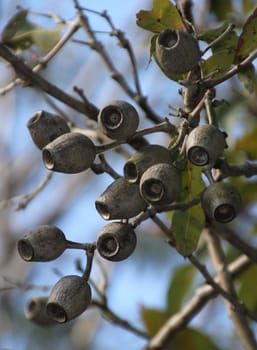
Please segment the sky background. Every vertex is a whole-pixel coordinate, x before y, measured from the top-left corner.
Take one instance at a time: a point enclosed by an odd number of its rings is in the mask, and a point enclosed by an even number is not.
[[[184,263],[184,259],[170,249],[163,239],[156,236],[157,228],[146,224],[138,229],[138,246],[132,257],[126,261],[115,264],[105,262],[110,278],[108,293],[111,308],[121,316],[141,327],[140,310],[141,305],[160,308],[165,306],[166,291],[173,268]],[[101,11],[107,9],[118,29],[125,30],[133,44],[137,56],[140,69],[140,78],[144,94],[148,96],[150,104],[163,116],[167,116],[169,112],[168,103],[178,107],[181,102],[177,93],[179,87],[162,75],[154,62],[149,65],[145,46],[149,44],[149,38],[143,30],[137,27],[135,14],[141,9],[150,9],[151,1],[89,0],[79,2],[84,6]],[[44,75],[68,92],[76,85],[83,88],[90,100],[99,107],[114,99],[124,98],[124,94],[116,83],[110,79],[100,60],[95,53],[82,46],[70,42],[50,64]],[[3,128],[2,144],[11,156],[11,166],[30,158],[38,165],[41,156],[29,136],[25,123],[37,110],[49,108],[43,98],[32,90],[19,88],[0,98],[0,108],[6,112],[1,116]],[[54,223],[66,233],[67,239],[83,242],[93,242],[100,228],[107,223],[96,213],[94,204],[95,200],[112,180],[107,175],[94,176],[89,171],[82,175],[72,175],[74,183],[83,176],[84,184],[68,208],[64,207],[64,214]],[[42,193],[23,211],[12,211],[12,230],[17,233],[17,238],[36,225],[45,223],[44,219],[60,205],[62,192],[67,188],[66,182],[70,175],[56,174],[53,179]],[[84,258],[80,251],[67,251],[58,260],[48,263],[27,264],[21,261],[20,266],[23,273],[20,278],[29,278],[30,283],[37,285],[51,285],[59,279],[54,269],[58,268],[64,275],[76,273],[74,261],[77,257]],[[39,0],[14,1],[0,0],[0,31],[14,12],[17,5],[44,13],[53,12],[66,19],[72,19],[75,13],[72,0],[53,1]],[[121,346],[125,349],[134,350],[138,349],[145,343],[133,334],[102,320],[91,349],[119,350]],[[12,321],[0,341],[0,350],[8,349],[29,350],[31,346],[29,336],[34,328],[26,321],[21,329],[19,321]],[[98,324],[100,320],[97,313],[90,311],[84,315],[70,328],[63,326],[72,336],[74,349],[78,338],[82,344],[86,340],[81,338],[80,326],[86,329],[89,324]],[[228,323],[222,306],[214,307],[215,303],[210,303],[207,312],[213,311],[215,315],[212,326],[205,325],[206,332],[213,332],[219,329],[220,340],[229,330]],[[102,34],[106,44],[121,72],[127,73],[128,63],[124,53],[114,45],[114,41],[106,34]],[[42,164],[32,168],[30,179],[24,186],[21,193],[29,192],[44,178],[45,170]],[[28,298],[38,293],[34,290],[25,292],[19,290],[12,293],[12,301],[22,317],[23,308]],[[90,20],[95,30],[107,30],[106,24],[99,16],[90,14]],[[5,65],[0,64],[1,88],[10,80],[12,74]],[[124,161],[108,153],[107,157],[118,172],[122,172]],[[58,103],[59,107],[75,121],[81,122],[81,116]],[[192,324],[200,328],[205,322],[206,312],[199,315]],[[49,333],[50,338],[59,339],[61,331],[57,330]],[[160,134],[152,137],[152,142],[166,142]],[[30,17],[37,20],[43,25],[50,23],[39,16]],[[98,266],[94,264],[93,276],[97,279],[100,272]],[[48,341],[44,338],[38,348],[44,348]],[[62,344],[63,348],[71,348],[71,344]],[[82,34],[78,33],[75,38],[83,38]],[[145,126],[148,122],[142,121],[140,126]],[[235,341],[231,338],[230,345]]]

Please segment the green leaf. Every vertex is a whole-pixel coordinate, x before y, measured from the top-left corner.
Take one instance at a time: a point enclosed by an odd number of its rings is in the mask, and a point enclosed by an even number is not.
[[[221,0],[211,0],[210,3],[210,11],[214,13],[219,21],[221,21],[227,18],[229,14],[231,14],[233,11],[232,3],[231,0],[225,0],[227,1]]]
[[[43,52],[47,52],[51,50],[58,42],[60,39],[61,35],[61,31],[65,28],[66,24],[60,24],[54,28],[50,29],[43,28],[38,26],[33,29],[30,34],[33,40],[33,43]]]
[[[49,29],[39,26],[33,24],[27,20],[28,10],[21,10],[14,16],[13,16],[4,29],[2,33],[2,41],[8,46],[14,50],[25,50],[32,46],[32,45],[36,45],[42,52],[47,52],[53,48],[60,39],[61,35],[61,31],[65,28],[66,24],[60,24],[53,28]]]
[[[231,49],[227,49],[225,50],[216,52],[205,61],[202,64],[203,71],[205,76],[211,73],[213,73],[213,77],[218,77],[223,75],[232,65],[234,61],[235,57],[235,52],[230,50]]]
[[[174,338],[174,339],[171,344],[171,348],[177,349],[196,350],[202,349],[207,350],[220,350],[222,349],[218,348],[211,338],[206,334],[195,329],[190,327],[178,333]]]
[[[185,297],[189,291],[193,281],[195,273],[195,268],[191,264],[188,264],[177,267],[172,276],[168,290],[167,297],[167,305],[166,309],[168,316],[172,315],[179,310]]]
[[[255,91],[256,87],[256,83],[257,81],[255,72],[255,68],[253,64],[251,63],[237,74],[238,77],[244,85],[245,89],[250,93],[252,93]]]
[[[197,247],[201,232],[204,226],[205,220],[205,216],[202,209],[200,205],[195,205],[184,211],[180,210],[175,211],[172,217],[172,222],[171,229],[176,242],[176,248],[178,252],[184,256],[190,255]],[[200,195],[200,193],[204,190],[205,186],[202,179],[201,174],[202,168],[192,164],[191,162],[187,161],[186,169],[182,173],[182,189],[180,197],[180,201],[187,201],[191,200]]]
[[[28,48],[33,44],[33,40],[30,34],[32,29],[34,29],[35,26],[27,20],[28,10],[21,10],[12,17],[4,28],[2,34],[2,42],[14,50],[24,50]]]
[[[150,308],[141,307],[141,316],[146,329],[150,336],[154,336],[159,330],[167,320],[167,316],[165,312],[161,310]]]
[[[182,29],[184,28],[182,20],[175,6],[168,0],[153,0],[153,6],[152,10],[147,11],[143,10],[139,11],[136,15],[137,19],[137,25],[145,29],[155,33],[158,33],[168,28],[175,29]]]
[[[194,252],[197,247],[201,232],[204,226],[205,222],[205,217],[202,209],[200,205],[198,204],[184,211],[175,211],[173,216],[172,223],[172,232],[176,242],[176,248],[179,253],[184,256],[189,256]]]
[[[240,61],[247,57],[251,52],[257,48],[257,7],[253,12],[248,18],[243,27],[243,29],[241,35],[240,34],[237,50],[237,56],[239,60]]]
[[[253,265],[239,277],[240,287],[238,293],[239,299],[243,301],[246,305],[247,307],[253,311],[257,311],[257,295],[256,290],[253,286],[253,282],[256,278],[257,274],[257,266]]]
[[[226,35],[225,34],[221,41],[212,46],[212,52],[215,53],[219,51],[222,51],[226,49],[231,50],[235,50],[237,47],[239,38],[234,30],[230,30]],[[206,32],[200,35],[200,40],[204,41],[209,44],[216,39],[222,35],[224,31],[228,28],[228,24],[226,21],[223,25],[217,28],[209,30]]]
[[[202,168],[198,166],[193,165],[188,159],[187,161],[185,170],[182,171],[182,190],[180,198],[180,201],[185,201],[190,200],[197,196],[202,192],[205,187],[201,176],[202,170]]]

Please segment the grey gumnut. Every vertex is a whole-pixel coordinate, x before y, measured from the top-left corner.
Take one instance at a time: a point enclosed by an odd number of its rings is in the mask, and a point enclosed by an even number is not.
[[[138,184],[133,184],[128,182],[125,178],[121,177],[116,180],[108,186],[106,190],[99,196],[95,203],[96,208],[98,212],[104,220],[123,219],[127,219],[133,217],[137,215],[146,208],[146,203],[141,196],[139,190]]]
[[[144,147],[132,155],[125,164],[123,170],[124,176],[129,182],[134,183],[139,182],[142,175],[149,167],[155,164],[164,163],[171,163],[172,162],[170,151],[166,148],[160,145],[151,144]]]
[[[46,311],[46,306],[48,299],[48,297],[32,297],[27,304],[25,309],[24,312],[26,319],[27,319],[33,322],[38,325],[43,326],[48,326],[57,323],[52,319],[50,318]]]
[[[87,170],[93,163],[95,159],[96,153],[96,148],[93,142],[86,136],[80,133],[71,132],[60,136],[50,143],[44,147],[42,153],[43,161],[47,169],[52,170],[57,172],[68,173],[72,174],[81,172]]]
[[[177,169],[173,165],[165,163],[156,164],[147,169],[143,174],[140,181],[140,192],[143,198],[148,202],[152,204],[161,205],[165,205],[174,202],[178,197],[181,191],[181,175]]]
[[[64,323],[69,321],[77,317],[87,309],[91,301],[91,288],[87,281],[82,277],[75,275],[69,275],[60,279],[54,286],[48,299],[46,307],[47,313],[50,318],[59,323]]]
[[[228,183],[218,182],[212,184],[206,188],[202,195],[201,202],[202,207],[206,215],[210,219],[215,220],[222,223],[226,223],[232,221],[236,217],[240,210],[241,204],[241,196],[239,192],[236,187]]]
[[[200,60],[201,54],[198,43],[197,39],[190,34],[184,31],[180,30],[166,29],[158,35],[156,42],[156,51],[155,49],[156,58],[159,64],[164,71],[171,74],[178,74],[185,73],[195,68]]]
[[[63,134],[70,132],[70,129],[65,119],[60,116],[41,110],[35,113],[29,120],[27,123],[27,127],[34,142],[39,149],[43,149],[47,144],[51,142],[58,137]]]
[[[111,261],[121,261],[128,258],[133,252],[136,246],[137,238],[136,240],[136,235],[131,225],[129,224],[118,222],[113,222],[104,226],[100,231],[97,237],[96,243],[96,247],[100,255],[104,258]]]
[[[188,158],[192,163],[198,166],[202,166],[209,165],[213,166],[218,159],[218,158],[222,156],[225,148],[226,148],[226,134],[218,129],[215,125],[207,124],[205,125],[201,125],[193,129],[188,136],[186,143],[186,150]]]
[[[98,116],[98,123],[104,134],[108,136],[113,139],[120,140],[125,140],[133,136],[138,126],[139,122],[139,117],[137,112],[134,106],[125,101],[118,100],[110,103],[101,109]]]
[[[19,254],[23,260],[28,261],[39,261],[44,262],[53,260],[57,258],[63,253],[67,246],[66,238],[63,232],[58,228],[54,226],[46,225],[42,225],[27,233],[23,238],[19,239],[17,243],[17,247]]]

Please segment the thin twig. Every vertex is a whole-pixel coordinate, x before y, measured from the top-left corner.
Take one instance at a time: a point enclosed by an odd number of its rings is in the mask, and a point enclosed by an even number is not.
[[[115,66],[111,57],[107,51],[102,43],[97,38],[90,24],[87,16],[83,14],[83,9],[79,4],[77,0],[74,0],[75,8],[77,9],[80,20],[81,27],[84,29],[89,38],[90,42],[90,47],[96,51],[100,56],[103,60],[106,66],[110,72],[112,78],[117,82],[130,98],[132,98],[145,112],[147,118],[155,123],[160,123],[161,121],[160,117],[154,112],[148,104],[146,98],[138,94],[138,91],[133,91],[126,80],[123,74],[121,74]]]
[[[91,304],[92,306],[96,306],[98,308],[102,311],[104,317],[109,321],[143,338],[148,339],[149,339],[149,335],[144,331],[139,329],[133,325],[127,320],[122,318],[119,316],[112,310],[108,307],[108,305],[103,303],[96,300],[93,300]]]
[[[220,236],[227,241],[241,252],[248,256],[251,260],[257,264],[257,248],[255,248],[250,245],[246,242],[242,240],[239,236],[234,233],[232,229],[226,225],[217,223],[212,223],[212,229],[214,234],[216,234]]]
[[[229,293],[220,286],[212,277],[205,266],[201,264],[197,258],[193,255],[191,255],[187,257],[194,266],[198,269],[205,279],[208,284],[211,285],[216,292],[221,295],[232,304],[237,311],[246,316],[257,322],[257,315],[250,310],[242,303],[237,302],[237,300],[232,297],[230,293]]]
[[[32,69],[34,72],[38,72],[45,67],[50,60],[58,53],[69,40],[73,35],[79,28],[79,21],[76,19],[75,21],[71,23],[69,30],[65,33],[54,47],[43,57],[39,59],[39,63]],[[17,85],[21,84],[23,80],[20,78],[18,78],[0,90],[0,95],[4,95],[14,87]]]
[[[217,86],[217,85],[226,81],[238,73],[246,67],[251,63],[257,58],[257,49],[256,49],[248,55],[243,61],[236,65],[219,77],[205,82],[205,86],[208,88],[211,88]]]
[[[0,42],[0,56],[2,57],[11,64],[17,74],[23,81],[28,82],[38,88],[44,91],[48,94],[54,97],[65,104],[87,116],[91,119],[97,120],[98,110],[93,104],[86,104],[76,99],[69,94],[59,88],[32,70],[29,66],[24,63],[22,59],[18,57],[9,50],[6,45]]]
[[[214,46],[216,45],[223,40],[226,35],[231,32],[235,29],[235,25],[233,24],[229,24],[227,27],[220,36],[213,40],[202,52],[202,56],[210,49]]]
[[[161,328],[146,346],[144,350],[160,350],[167,346],[176,334],[181,330],[187,327],[192,320],[206,305],[210,301],[214,298],[218,296],[217,290],[212,289],[214,288],[206,283],[196,289],[193,296],[189,301],[184,304],[183,308],[173,315],[170,318]],[[228,270],[232,278],[234,278],[238,276],[249,267],[252,263],[250,259],[246,255],[242,255],[234,261],[228,265]],[[215,282],[219,282],[218,281],[217,275],[214,279]]]
[[[215,165],[215,179],[216,181],[221,180],[228,177],[233,177],[242,176],[249,177],[256,176],[257,174],[257,162],[251,162],[247,161],[243,164],[232,164],[228,163],[226,159],[222,158]]]
[[[30,202],[42,191],[51,179],[53,175],[53,173],[48,171],[44,179],[38,184],[34,190],[29,193],[22,195],[13,197],[9,199],[0,201],[0,210],[1,210],[11,205],[17,204],[16,210],[18,210],[25,209]]]
[[[218,276],[220,285],[224,289],[229,293],[231,298],[237,303],[237,297],[231,275],[227,267],[223,250],[221,246],[219,237],[213,232],[211,227],[206,227],[204,231],[207,243],[208,250],[214,265],[216,272]],[[257,344],[253,333],[248,323],[246,318],[238,309],[234,308],[233,304],[225,301],[227,308],[229,314],[234,325],[239,341],[243,344],[244,349],[249,350],[254,350],[257,348]]]

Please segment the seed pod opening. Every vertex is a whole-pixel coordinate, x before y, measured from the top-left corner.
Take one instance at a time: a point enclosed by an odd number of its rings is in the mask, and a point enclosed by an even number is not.
[[[63,134],[70,132],[70,129],[65,119],[57,115],[46,112],[47,111],[40,110],[35,113],[29,120],[27,123],[27,127],[34,142],[39,149],[43,149],[47,144],[51,142],[55,139]]]
[[[203,209],[206,215],[209,219],[213,219],[217,221],[222,223],[226,223],[232,221],[237,215],[240,209],[241,203],[241,196],[238,190],[232,185],[228,183],[217,182],[210,185],[203,193],[201,201]]]
[[[91,301],[91,289],[89,284],[82,277],[74,275],[70,275],[62,278],[56,283],[52,290],[47,303],[46,307],[47,313],[51,319],[59,323],[64,323],[73,319],[78,316],[85,311],[88,307]]]
[[[131,225],[119,222],[114,222],[108,224],[104,226],[97,236],[96,247],[100,255],[106,259],[112,261],[120,261],[128,258],[133,252],[136,246],[136,235]]]
[[[178,171],[173,165],[165,163],[161,163],[152,166],[145,171],[141,178],[140,183],[140,191],[143,198],[149,203],[163,205],[171,203],[177,199],[181,191],[181,176]]]
[[[139,182],[142,175],[149,167],[155,164],[164,163],[171,163],[171,157],[170,153],[168,149],[162,146],[158,145],[147,145],[132,155],[125,164],[123,169],[126,180],[132,183]]]
[[[139,122],[139,118],[138,114],[136,110],[132,105],[127,102],[118,100],[119,101],[114,101],[109,104],[100,110],[98,117],[98,121],[99,125],[104,133],[108,136],[113,139],[120,140],[125,140],[130,137],[134,134],[138,126]]]
[[[198,41],[190,34],[184,31],[170,29],[166,29],[158,35],[156,42],[156,58],[158,62],[162,69],[168,73],[173,74],[178,74],[185,73],[191,70],[196,67],[201,57],[201,53],[198,45]]]
[[[95,159],[96,154],[96,150],[95,146],[91,140],[86,136],[82,134],[78,133],[71,132],[60,136],[43,148],[43,154],[42,152],[43,161],[47,169],[52,170],[57,172],[68,173],[78,173],[87,170],[93,163]]]
[[[187,155],[190,161],[194,164],[198,166],[210,165],[214,165],[218,158],[222,156],[223,153],[226,146],[226,137],[224,133],[220,131],[216,126],[207,124],[209,125],[201,125],[193,129],[189,135],[186,142],[186,147]]]
[[[138,185],[129,183],[122,177],[116,180],[108,186],[106,190],[102,193],[95,203],[96,208],[98,212],[104,220],[123,219],[127,219],[135,216],[146,208],[146,204],[140,194]]]
[[[58,228],[53,226],[47,225],[42,225],[32,230],[26,234],[23,238],[19,239],[17,243],[17,247],[19,254],[23,260],[28,261],[50,261],[55,259],[59,257],[63,253],[66,248],[67,244],[65,236],[63,232]]]
[[[32,321],[37,324],[42,326],[46,326],[51,325],[56,323],[54,320],[49,317],[46,311],[46,306],[48,299],[47,297],[34,297],[29,300],[29,301],[24,311],[25,316],[28,320]]]

